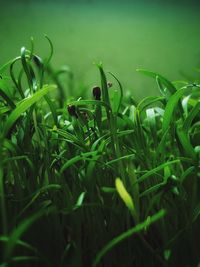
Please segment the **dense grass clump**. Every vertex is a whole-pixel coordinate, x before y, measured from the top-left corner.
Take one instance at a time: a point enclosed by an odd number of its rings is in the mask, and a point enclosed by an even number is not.
[[[49,63],[53,53],[53,48],[50,40],[51,52],[49,58],[44,60],[35,53],[33,47],[29,50],[22,48],[20,56],[12,60],[0,68],[0,204],[1,210],[0,219],[0,266],[64,266],[75,267],[118,266],[122,267],[137,266],[153,267],[158,266],[188,267],[199,266],[200,262],[200,140],[200,85],[186,82],[172,83],[159,74],[143,70],[138,71],[155,79],[160,92],[159,96],[145,98],[138,103],[130,96],[124,97],[121,82],[111,73],[105,74],[101,64],[97,66],[100,73],[101,84],[89,90],[92,98],[80,97],[81,92],[68,91],[73,88],[73,75],[67,68],[56,71],[50,67]],[[62,78],[63,74],[68,78],[64,83]],[[107,75],[112,82],[107,81]]]

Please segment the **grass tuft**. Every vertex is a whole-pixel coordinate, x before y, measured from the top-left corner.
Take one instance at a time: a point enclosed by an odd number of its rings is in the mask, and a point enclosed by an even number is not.
[[[97,67],[100,75],[100,84],[88,90],[93,99],[88,98],[81,88],[74,91],[74,76],[69,68],[54,69],[50,64],[54,51],[52,41],[46,36],[50,46],[49,56],[42,58],[35,53],[33,39],[29,50],[23,46],[19,56],[0,67],[0,266],[67,266],[71,267],[108,266],[140,266],[197,267],[200,263],[200,233],[199,229],[200,219],[200,100],[199,83],[184,82],[176,83],[169,81],[160,74],[142,69],[137,71],[154,79],[158,89],[158,96],[146,97],[138,103],[129,95],[124,94],[123,86],[114,74],[106,72],[100,63]],[[67,80],[66,84],[62,84],[61,73]]]

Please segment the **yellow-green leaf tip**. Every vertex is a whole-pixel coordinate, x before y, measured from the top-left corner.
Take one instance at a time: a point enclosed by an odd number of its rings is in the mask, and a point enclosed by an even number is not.
[[[134,213],[135,209],[134,203],[132,198],[130,194],[127,191],[123,183],[120,178],[116,178],[115,183],[116,189],[119,195],[125,204],[131,212],[132,213]]]

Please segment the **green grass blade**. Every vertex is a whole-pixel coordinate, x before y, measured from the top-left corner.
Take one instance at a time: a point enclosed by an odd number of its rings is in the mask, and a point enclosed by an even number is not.
[[[193,147],[190,142],[188,134],[183,130],[182,125],[180,122],[181,125],[178,125],[177,129],[177,133],[180,141],[185,151],[186,155],[190,156],[192,159],[196,160],[196,154]]]
[[[166,86],[166,87],[169,91],[171,95],[175,93],[176,92],[176,88],[175,87],[171,82],[161,75],[157,73],[149,71],[145,69],[138,69],[135,71],[137,71],[143,74],[152,78],[157,79],[159,78],[160,82],[164,85]]]
[[[177,106],[181,97],[187,92],[188,92],[188,88],[183,88],[179,90],[178,90],[175,94],[171,96],[166,106],[166,107],[163,118],[163,123],[162,127],[163,133],[164,134],[170,125],[170,124],[173,119],[173,115],[176,110],[177,110]]]
[[[135,234],[139,233],[148,227],[152,224],[164,217],[166,214],[167,213],[163,210],[160,210],[160,211],[153,215],[154,216],[149,217],[143,222],[138,224],[134,227],[121,234],[113,239],[104,247],[100,251],[97,255],[92,266],[93,267],[94,267],[98,266],[101,260],[105,255],[106,254],[118,244]]]
[[[36,213],[35,213],[31,216],[27,218],[18,225],[13,231],[10,235],[9,238],[8,242],[6,244],[5,253],[5,257],[8,261],[9,260],[11,256],[15,246],[16,246],[19,241],[19,240],[21,237],[28,229],[34,222],[44,215],[45,211],[44,209],[42,210],[41,210]]]
[[[53,45],[53,44],[50,38],[46,35],[45,36],[45,37],[49,43],[50,47],[50,51],[49,56],[45,62],[45,67],[49,64],[52,58],[54,52]]]
[[[101,77],[101,81],[102,91],[103,100],[107,105],[108,106],[110,107],[110,101],[109,97],[108,88],[106,76],[101,63],[100,65],[99,63],[98,67],[100,72]]]
[[[149,171],[143,175],[139,178],[138,178],[137,182],[139,183],[144,181],[145,180],[149,177],[155,174],[156,175],[159,171],[163,169],[167,166],[171,166],[169,165],[180,163],[180,160],[172,160],[174,161],[170,161],[160,165],[157,167]]]
[[[32,91],[33,87],[32,79],[30,71],[29,63],[27,62],[26,49],[27,48],[23,47],[21,49],[21,61],[24,71],[26,75],[28,84],[30,89],[31,89]]]
[[[183,130],[188,133],[193,120],[196,116],[198,113],[199,115],[200,107],[200,102],[196,102],[198,103],[194,106],[185,120],[183,124]]]
[[[110,73],[117,82],[119,86],[120,92],[119,102],[117,106],[116,113],[118,113],[122,104],[123,96],[123,90],[122,85],[120,81],[118,79],[113,73],[109,72],[109,75]]]
[[[157,102],[161,102],[165,99],[162,97],[149,96],[147,97],[146,97],[139,102],[137,106],[137,109],[141,112],[149,106]]]
[[[93,152],[89,152],[83,153],[73,158],[72,158],[65,163],[61,168],[60,173],[61,174],[68,168],[79,161],[83,160],[92,159],[92,157],[97,155],[97,152],[95,151],[91,151]]]
[[[49,107],[51,111],[54,122],[55,125],[58,126],[58,119],[56,109],[56,107],[53,101],[46,95],[44,97],[49,106]]]
[[[31,97],[27,98],[17,106],[9,116],[5,124],[4,129],[4,136],[8,136],[7,135],[14,124],[19,117],[28,109],[34,104],[37,102],[44,96],[51,91],[56,89],[56,86],[52,85],[47,85],[42,88],[42,89],[38,91],[34,94]]]

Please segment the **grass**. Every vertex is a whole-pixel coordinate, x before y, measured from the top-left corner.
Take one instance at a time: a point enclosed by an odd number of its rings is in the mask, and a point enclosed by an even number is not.
[[[130,96],[124,97],[122,85],[113,73],[105,73],[101,64],[96,65],[100,75],[101,84],[91,89],[91,99],[85,99],[86,92],[74,91],[68,95],[73,86],[73,74],[66,69],[55,70],[49,65],[54,50],[51,41],[47,38],[51,48],[49,58],[43,59],[35,54],[33,42],[30,50],[23,47],[20,55],[0,68],[0,203],[1,207],[0,238],[0,266],[68,266],[72,267],[91,266],[170,266],[197,267],[200,263],[200,233],[199,229],[200,217],[200,127],[199,116],[200,86],[197,81],[194,85],[187,82],[173,83],[157,73],[138,68],[139,72],[154,79],[158,87],[158,96],[146,97],[138,103]],[[62,83],[61,74],[67,77],[67,83]]]

